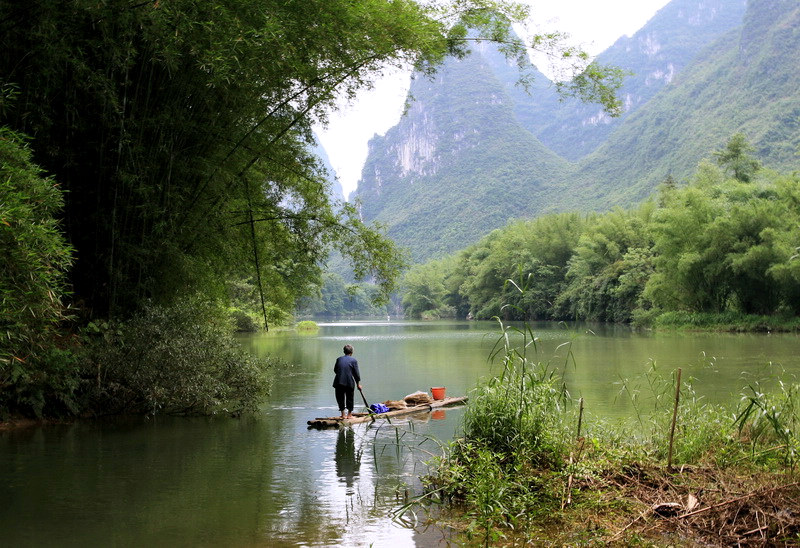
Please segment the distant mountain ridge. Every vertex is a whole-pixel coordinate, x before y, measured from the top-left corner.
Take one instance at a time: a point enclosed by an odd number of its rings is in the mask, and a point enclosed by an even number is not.
[[[620,118],[612,118],[603,112],[599,106],[574,101],[563,103],[537,117],[526,116],[525,111],[534,112],[529,106],[534,101],[538,101],[537,96],[517,96],[519,116],[525,126],[548,147],[570,161],[576,161],[594,150],[606,140],[610,133],[672,81],[700,51],[723,34],[741,24],[747,4],[746,0],[673,0],[656,13],[646,25],[631,37],[623,36],[596,58],[599,63],[618,66],[633,73],[626,78],[620,93],[625,105],[625,112]],[[557,96],[547,102],[558,102]],[[574,129],[580,127],[577,139]]]
[[[688,176],[701,158],[720,148],[733,133],[744,131],[768,166],[785,167],[797,163],[798,129],[800,122],[800,37],[800,4],[794,0],[673,0],[632,37],[620,39],[598,59],[635,72],[622,90],[627,112],[617,121],[600,114],[598,106],[560,102],[544,75],[537,79],[530,97],[513,85],[517,75],[509,64],[490,47],[482,44],[465,60],[449,60],[433,80],[416,77],[409,93],[415,98],[406,116],[384,136],[373,139],[357,191],[364,219],[386,223],[390,236],[410,249],[414,261],[424,260],[460,249],[511,219],[566,209],[597,210],[634,203],[647,197],[669,174],[679,179]]]
[[[598,149],[580,162],[573,177],[586,196],[598,196],[590,202],[593,209],[606,209],[615,205],[645,199],[668,175],[680,181],[693,173],[698,162],[720,148],[735,133],[742,132],[754,146],[758,157],[769,167],[785,170],[797,169],[800,162],[800,3],[794,0],[750,0],[742,26],[725,34],[705,50],[660,93],[626,120]],[[587,208],[589,201],[574,195],[557,202],[557,208]]]
[[[327,176],[327,180],[330,186],[328,194],[334,201],[343,202],[345,201],[344,191],[342,186],[336,175],[336,171],[332,166],[327,152],[323,146],[319,143],[319,139],[315,135],[316,145],[311,152],[318,158],[318,159]]]
[[[545,147],[515,119],[509,96],[483,56],[473,55],[461,60],[449,60],[445,70],[433,80],[422,77],[413,81],[410,92],[416,99],[400,122],[383,136],[372,139],[362,176],[357,195],[362,201],[362,215],[368,219],[377,218],[389,226],[389,234],[403,243],[410,241],[423,253],[413,255],[420,257],[449,252],[456,246],[465,246],[481,236],[487,227],[499,217],[506,219],[523,215],[530,210],[538,188],[546,185],[551,176],[565,176],[569,168],[568,163]],[[490,187],[472,182],[490,180],[496,182]],[[526,181],[524,185],[517,184],[521,177]],[[494,193],[495,188],[502,190],[500,196]]]

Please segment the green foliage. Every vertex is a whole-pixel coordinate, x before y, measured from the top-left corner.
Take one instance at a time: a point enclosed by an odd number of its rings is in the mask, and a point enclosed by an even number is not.
[[[0,393],[0,420],[10,417],[19,416],[40,418],[74,416],[82,411],[79,389],[81,384],[81,356],[79,350],[74,348],[60,349],[52,346],[38,351],[35,356],[23,361],[13,360],[0,368],[5,380],[3,389]]]
[[[136,413],[151,414],[233,414],[255,410],[269,390],[270,367],[280,365],[274,360],[257,360],[243,350],[233,338],[225,310],[216,305],[196,298],[180,301],[169,307],[151,305],[127,322],[101,330],[89,352],[88,374],[92,380],[87,388],[88,408],[98,414]]]
[[[68,3],[39,0],[24,3],[0,2],[0,65],[3,119],[13,128],[33,135],[37,159],[67,189],[67,231],[81,258],[71,275],[76,293],[96,316],[123,316],[148,298],[162,304],[198,290],[221,297],[225,294],[225,279],[252,277],[266,303],[287,310],[312,291],[329,248],[338,247],[353,263],[358,277],[373,277],[380,290],[374,297],[386,300],[402,263],[396,248],[377,227],[364,225],[354,207],[332,205],[319,164],[310,152],[312,123],[324,120],[341,97],[352,97],[388,65],[436,66],[447,54],[463,51],[465,43],[449,32],[459,19],[444,22],[439,9],[404,0],[395,2],[238,2],[211,6],[190,1],[145,2],[129,6],[83,0]],[[500,2],[459,2],[465,14],[484,11],[479,25],[495,34],[511,24],[517,8]]]
[[[45,342],[56,324],[63,319],[64,274],[72,262],[71,249],[60,232],[57,218],[63,205],[62,192],[52,179],[43,177],[40,169],[32,163],[30,151],[21,137],[5,128],[0,128],[0,364],[8,364],[12,358],[25,359]]]
[[[244,279],[230,279],[226,281],[225,288],[226,299],[230,302],[231,306],[230,314],[236,325],[236,330],[252,332],[268,328],[273,325],[289,325],[292,321],[289,304],[292,293],[286,290],[280,292],[276,290],[271,293],[272,299],[265,299],[263,309],[257,282],[252,276]],[[275,302],[280,298],[280,302]]]
[[[731,172],[736,180],[746,183],[751,181],[754,175],[761,167],[761,163],[750,154],[756,149],[748,143],[746,137],[743,133],[738,133],[731,138],[724,150],[714,153],[717,164],[728,172]]]
[[[0,416],[12,411],[40,416],[46,411],[45,404],[51,397],[60,398],[67,409],[74,407],[69,396],[75,380],[74,372],[70,370],[68,357],[53,346],[57,326],[65,317],[65,273],[72,263],[72,249],[62,236],[57,218],[63,205],[62,192],[52,179],[44,177],[40,168],[33,163],[31,152],[21,135],[0,127]]]
[[[560,375],[547,364],[536,360],[536,340],[528,325],[518,328],[500,323],[501,332],[491,358],[502,363],[503,371],[478,387],[470,396],[470,403],[463,420],[463,438],[452,443],[433,480],[444,499],[457,500],[466,505],[470,521],[468,536],[481,538],[487,543],[499,540],[505,528],[518,530],[550,510],[559,494],[548,484],[547,477],[562,469],[567,448],[564,423],[567,395]]]
[[[591,217],[570,260],[566,277],[568,281],[567,287],[558,296],[557,307],[566,312],[566,316],[578,319],[597,321],[630,322],[636,309],[642,306],[642,291],[653,270],[652,259],[652,238],[649,231],[654,205],[650,203],[629,212],[618,209],[604,215]]]
[[[506,319],[523,319],[527,318],[548,319],[555,316],[553,304],[563,288],[567,266],[585,224],[580,215],[574,214],[547,215],[528,222],[511,223],[506,229],[495,231],[478,243],[464,251],[460,257],[461,267],[465,272],[465,279],[459,289],[460,293],[470,305],[470,311],[477,318],[502,317]],[[513,279],[525,286],[525,291],[521,292],[506,281]]]
[[[576,214],[550,214],[531,221],[519,221],[494,231],[456,256],[415,267],[408,273],[404,303],[410,316],[447,306],[462,317],[521,319],[551,319],[632,322],[642,325],[674,326],[684,322],[686,326],[739,330],[796,330],[792,320],[800,311],[800,265],[796,227],[800,226],[800,177],[761,169],[728,178],[721,168],[703,161],[690,184],[679,186],[667,180],[656,198],[635,208],[582,217]],[[725,165],[738,162],[748,146],[736,135],[719,155]]]
[[[259,322],[260,319],[257,314],[236,308],[229,309],[229,314],[234,324],[234,327],[237,332],[256,332],[261,329]]]
[[[455,317],[456,311],[454,306],[457,296],[449,292],[445,282],[455,267],[456,259],[452,257],[438,261],[433,261],[412,267],[405,273],[401,283],[403,294],[402,302],[405,315],[415,318],[434,319]]]
[[[757,452],[758,448],[765,445],[778,445],[777,452],[784,457],[786,464],[795,467],[800,456],[800,384],[780,381],[780,392],[772,393],[764,390],[757,384],[748,386],[748,393],[742,394],[742,401],[735,420],[740,434],[746,432],[750,439],[753,455]]]
[[[299,302],[297,308],[297,314],[302,316],[331,317],[386,316],[388,307],[381,305],[380,289],[373,284],[365,282],[352,284],[347,284],[341,275],[329,272],[323,275],[323,284],[318,294],[303,298]]]
[[[314,332],[319,330],[319,327],[316,322],[308,320],[297,322],[296,329],[299,331]]]
[[[706,313],[679,311],[662,311],[652,322],[657,329],[695,329],[707,331],[744,332],[795,332],[800,331],[800,318],[793,316],[786,316],[780,314],[769,316],[749,315],[736,312]]]
[[[786,286],[776,283],[774,272],[785,272],[792,252],[784,242],[800,220],[800,212],[793,203],[798,179],[787,187],[781,176],[763,173],[751,183],[744,183],[736,179],[725,179],[720,171],[706,163],[699,170],[694,182],[686,188],[670,192],[664,197],[665,206],[655,213],[653,227],[656,272],[648,283],[644,294],[657,306],[665,310],[684,310],[694,312],[712,312],[735,311],[747,314],[771,314],[786,307],[796,313],[797,302],[793,298],[797,289],[791,282]]]

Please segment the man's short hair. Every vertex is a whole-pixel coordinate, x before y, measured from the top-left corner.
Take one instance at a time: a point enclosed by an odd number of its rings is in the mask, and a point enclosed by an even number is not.
[[[343,350],[346,355],[352,355],[354,350],[352,346],[348,344],[343,347]]]

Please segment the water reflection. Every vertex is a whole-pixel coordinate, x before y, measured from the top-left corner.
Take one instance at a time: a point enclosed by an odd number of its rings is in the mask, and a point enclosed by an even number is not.
[[[444,383],[450,395],[467,395],[480,379],[498,370],[487,359],[496,338],[496,325],[473,322],[350,324],[323,325],[317,335],[282,333],[249,337],[242,342],[255,353],[279,355],[294,364],[275,379],[272,396],[257,417],[239,419],[168,419],[94,422],[0,433],[0,546],[229,546],[233,547],[314,546],[438,546],[447,539],[441,531],[404,528],[391,520],[390,513],[419,492],[419,477],[429,472],[424,463],[442,451],[435,439],[447,441],[456,434],[465,410],[456,408],[331,431],[307,430],[307,419],[335,414],[329,369],[344,343],[359,339],[359,361],[369,379],[369,397],[380,402]],[[586,417],[632,416],[631,397],[620,396],[622,380],[630,391],[646,394],[651,385],[642,375],[653,368],[668,379],[676,367],[683,367],[684,378],[696,377],[696,390],[710,401],[729,402],[745,381],[800,372],[800,337],[789,335],[753,336],[674,334],[639,335],[617,329],[570,332],[541,325],[538,357],[564,369],[572,396],[586,398]],[[570,339],[574,362],[567,363],[564,339]]]
[[[356,435],[352,428],[347,427],[339,430],[336,446],[335,454],[336,472],[341,482],[345,483],[347,487],[346,495],[351,495],[354,493],[353,488],[354,480],[358,478],[363,448],[356,449]]]

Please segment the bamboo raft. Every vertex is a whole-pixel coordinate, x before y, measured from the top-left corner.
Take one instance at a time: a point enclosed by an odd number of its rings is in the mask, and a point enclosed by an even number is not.
[[[370,413],[353,413],[353,418],[349,419],[343,419],[340,417],[329,417],[317,418],[307,421],[308,427],[317,428],[336,427],[368,422],[377,420],[430,411],[437,408],[446,407],[462,403],[467,401],[468,397],[448,397],[441,400],[434,400],[430,402],[378,414]]]

